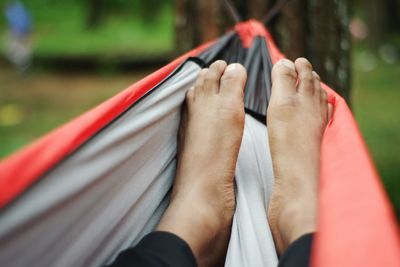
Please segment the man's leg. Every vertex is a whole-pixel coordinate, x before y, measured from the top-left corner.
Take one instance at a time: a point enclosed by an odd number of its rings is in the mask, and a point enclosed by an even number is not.
[[[246,71],[241,65],[237,64],[226,65],[224,61],[217,61],[208,68],[201,71],[194,87],[189,90],[186,101],[187,107],[186,115],[182,122],[181,129],[183,133],[181,137],[176,180],[173,187],[171,202],[160,223],[156,230],[172,232],[187,242],[192,250],[199,266],[221,265],[224,261],[228,243],[235,204],[233,178],[244,127],[244,114],[243,91],[246,80]]]
[[[283,253],[289,245],[302,236],[316,231],[317,203],[320,151],[322,137],[332,111],[332,107],[328,105],[327,94],[321,87],[319,77],[312,69],[311,65],[305,58],[299,58],[294,63],[288,60],[282,60],[275,64],[272,73],[272,79],[273,85],[271,99],[267,114],[267,121],[269,133],[269,140],[275,178],[275,182],[268,212],[269,222],[279,255]]]

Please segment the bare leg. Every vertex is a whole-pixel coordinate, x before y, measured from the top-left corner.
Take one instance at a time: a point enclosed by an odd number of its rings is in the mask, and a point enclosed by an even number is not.
[[[186,100],[187,110],[181,123],[181,130],[180,147],[176,179],[173,188],[171,203],[156,230],[172,232],[187,242],[193,251],[199,266],[210,266],[223,264],[225,258],[235,204],[233,178],[244,127],[244,115],[243,90],[246,79],[245,69],[240,64],[232,64],[227,67],[225,62],[217,61],[208,68],[201,71],[194,87],[189,90]]]
[[[275,65],[272,72],[273,89],[271,99],[267,114],[267,122],[269,133],[269,138],[275,178],[276,178],[268,212],[269,221],[278,253],[282,253],[289,244],[304,234],[316,231],[317,199],[317,193],[319,170],[320,147],[323,133],[329,119],[332,108],[327,101],[327,94],[320,86],[319,76],[313,71],[310,63],[305,58],[299,58],[294,63],[288,60],[282,60]]]

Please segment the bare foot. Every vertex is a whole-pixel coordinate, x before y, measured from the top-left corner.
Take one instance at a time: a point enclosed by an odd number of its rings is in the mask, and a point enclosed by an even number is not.
[[[194,87],[189,90],[186,100],[186,111],[181,123],[181,131],[179,154],[176,178],[173,188],[171,202],[160,223],[156,230],[175,233],[188,243],[194,253],[199,266],[213,266],[223,264],[225,258],[235,204],[233,178],[244,127],[244,115],[243,90],[246,80],[246,71],[240,64],[232,64],[227,67],[225,62],[217,61],[208,68],[201,71]]]
[[[272,79],[273,85],[271,99],[267,114],[267,122],[269,134],[269,140],[275,178],[275,182],[268,212],[269,222],[279,255],[286,249],[288,245],[304,234],[316,231],[317,201],[317,192],[319,172],[320,148],[323,134],[329,119],[332,108],[327,101],[327,93],[321,88],[319,77],[312,69],[311,65],[305,58],[299,58],[294,63],[289,60],[282,60],[275,64],[272,71]]]

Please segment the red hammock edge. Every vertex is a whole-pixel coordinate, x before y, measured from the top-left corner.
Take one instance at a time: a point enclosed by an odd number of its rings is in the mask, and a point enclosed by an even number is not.
[[[323,85],[329,95],[329,100],[334,106],[334,115],[325,132],[321,152],[321,168],[319,196],[318,230],[313,245],[312,266],[400,266],[400,243],[398,227],[392,208],[356,123],[346,103],[340,96],[327,86]],[[7,158],[0,163],[0,208],[4,208],[33,184],[45,173],[87,141],[91,137],[134,103],[169,74],[188,57],[198,55],[216,41],[211,41],[187,53],[93,109],[48,134],[30,145]],[[235,28],[245,47],[249,47],[254,37],[261,36],[266,39],[272,62],[276,62],[284,57],[275,44],[270,34],[261,23],[254,20],[236,24]]]

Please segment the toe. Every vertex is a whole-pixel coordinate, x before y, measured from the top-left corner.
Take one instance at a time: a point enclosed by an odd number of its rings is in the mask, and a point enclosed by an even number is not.
[[[220,93],[226,95],[230,95],[239,96],[243,99],[243,92],[245,85],[247,77],[247,73],[245,68],[240,64],[236,63],[227,66],[221,78],[220,89]]]
[[[328,101],[328,94],[319,84],[320,97],[320,101],[323,113],[326,117],[323,119],[326,119],[325,123],[328,123],[330,120],[332,113],[332,106]]]
[[[189,106],[195,99],[195,88],[193,85],[188,91],[186,95],[186,101]]]
[[[203,90],[205,77],[208,71],[208,68],[203,68],[199,73],[197,78],[195,82],[194,89],[194,95],[197,95],[202,94]]]
[[[227,65],[225,61],[219,60],[211,64],[211,65],[205,77],[204,84],[204,93],[207,95],[216,94],[219,92],[220,80],[221,77]]]
[[[273,98],[277,96],[284,96],[296,94],[296,88],[297,74],[295,68],[295,66],[293,62],[287,59],[282,59],[276,63],[273,67],[272,72],[272,84],[273,82],[272,97]]]
[[[312,71],[312,73],[313,77],[319,81],[321,80],[319,75],[316,71]]]
[[[314,86],[314,77],[312,73],[312,66],[310,62],[307,59],[303,58],[298,58],[295,62],[296,71],[297,71],[299,79],[298,91],[303,94],[310,95],[314,94],[316,88]]]
[[[332,117],[333,111],[333,105],[329,103],[328,104],[328,120],[329,122]]]
[[[321,88],[320,85],[318,90],[320,91],[320,99],[322,103],[322,104],[327,105],[328,105],[328,94],[323,88],[322,90],[322,86]]]
[[[320,95],[322,100],[322,96],[325,91],[322,89],[320,80],[320,76],[314,71],[312,71],[313,81],[313,85],[315,92],[313,93]]]

